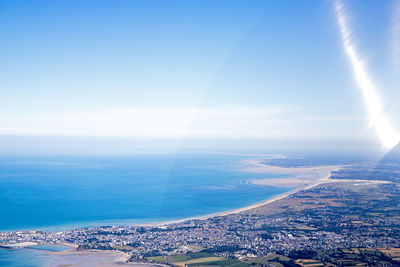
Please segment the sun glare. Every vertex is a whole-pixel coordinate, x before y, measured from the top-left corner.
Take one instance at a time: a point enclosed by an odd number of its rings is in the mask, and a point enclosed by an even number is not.
[[[384,112],[384,106],[376,89],[363,63],[359,57],[354,46],[351,41],[351,36],[346,16],[341,2],[335,0],[335,9],[344,49],[346,54],[350,61],[355,77],[357,83],[362,93],[364,102],[367,110],[369,122],[369,126],[373,128],[385,152],[388,152],[398,144],[400,140],[400,133],[395,129],[387,115]]]

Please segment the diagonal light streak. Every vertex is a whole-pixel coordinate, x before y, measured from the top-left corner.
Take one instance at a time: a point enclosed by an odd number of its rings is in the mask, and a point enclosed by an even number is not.
[[[396,131],[388,117],[384,112],[383,104],[375,87],[363,63],[358,56],[355,48],[352,42],[347,20],[342,3],[337,0],[334,2],[337,21],[339,28],[344,50],[351,64],[358,86],[361,91],[367,111],[370,127],[373,128],[384,150],[388,152],[398,144],[400,140],[400,134]]]

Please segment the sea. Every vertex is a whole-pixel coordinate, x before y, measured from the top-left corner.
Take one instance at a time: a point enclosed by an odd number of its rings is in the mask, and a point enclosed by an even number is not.
[[[179,219],[197,217],[247,206],[286,192],[293,188],[285,188],[251,185],[247,181],[255,179],[278,178],[284,175],[252,173],[244,171],[246,160],[261,157],[256,155],[187,153],[188,154],[141,154],[125,156],[14,156],[0,156],[0,232],[8,231],[36,229],[50,231],[66,230],[75,228],[102,225],[118,225],[173,221]],[[41,250],[29,249],[10,250],[0,249],[0,266],[44,266],[45,256]]]

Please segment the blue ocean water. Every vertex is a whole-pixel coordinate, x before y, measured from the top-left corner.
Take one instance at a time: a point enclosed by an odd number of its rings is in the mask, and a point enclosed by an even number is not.
[[[136,223],[171,220],[209,214],[249,205],[289,190],[288,188],[280,188],[250,185],[243,182],[247,180],[270,177],[276,177],[280,175],[247,173],[240,170],[244,156],[212,154],[159,155],[153,154],[145,155],[121,156],[1,156],[0,162],[0,231],[23,229],[36,229],[53,230],[100,224]]]

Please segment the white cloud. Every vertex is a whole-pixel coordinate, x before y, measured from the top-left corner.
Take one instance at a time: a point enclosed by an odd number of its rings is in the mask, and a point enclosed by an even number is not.
[[[113,107],[93,109],[56,111],[39,113],[5,115],[0,113],[0,134],[7,135],[39,135],[62,136],[137,137],[170,137],[174,138],[187,137],[216,138],[284,138],[319,137],[329,135],[342,135],[326,125],[356,120],[358,118],[345,118],[335,117],[331,118],[314,116],[300,116],[296,110],[285,107],[271,106],[273,107],[245,107],[197,108],[151,108],[129,107]]]

